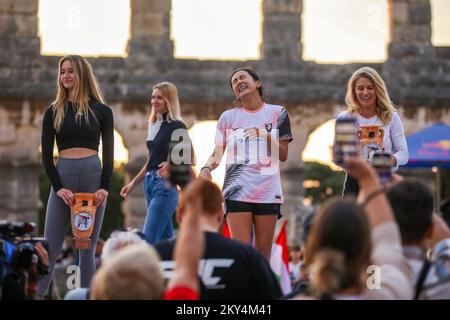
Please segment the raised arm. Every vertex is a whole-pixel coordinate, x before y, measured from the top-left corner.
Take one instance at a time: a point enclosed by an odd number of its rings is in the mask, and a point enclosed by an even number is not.
[[[383,190],[381,187],[378,176],[375,170],[363,159],[361,155],[352,157],[347,160],[347,170],[350,175],[357,179],[360,186],[360,193],[358,197],[359,202],[362,202],[372,227],[373,228],[381,224],[388,222],[395,222],[392,210]]]
[[[183,217],[180,228],[180,232],[175,246],[174,253],[175,268],[173,277],[169,280],[168,291],[179,289],[186,289],[199,293],[199,284],[198,271],[199,263],[204,251],[204,235],[200,228],[199,215],[202,210],[201,197],[199,197],[200,191],[197,186],[191,184],[186,189],[183,196],[187,200],[183,201],[185,205]]]

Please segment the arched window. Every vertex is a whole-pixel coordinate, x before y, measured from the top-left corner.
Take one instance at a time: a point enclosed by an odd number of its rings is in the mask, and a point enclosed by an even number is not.
[[[261,27],[262,23],[261,0],[172,0],[171,38],[175,41],[175,57],[216,60],[235,60],[258,59],[261,40]]]
[[[39,0],[39,32],[41,40],[41,54],[48,55],[80,54],[86,56],[126,56],[125,50],[129,36],[130,6],[130,0]]]
[[[450,46],[450,20],[448,16],[450,9],[450,1],[446,0],[431,0],[432,18],[432,41],[433,45],[438,46]]]
[[[349,0],[343,1],[321,0],[303,0],[302,27],[303,60],[312,60],[319,63],[378,62],[385,61],[387,56],[388,30],[388,0]]]

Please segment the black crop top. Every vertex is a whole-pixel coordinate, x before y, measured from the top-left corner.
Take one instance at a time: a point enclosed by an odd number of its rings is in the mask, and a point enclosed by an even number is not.
[[[46,172],[50,180],[55,192],[64,187],[61,181],[53,161],[53,152],[55,136],[59,152],[60,151],[71,148],[86,148],[98,151],[99,144],[101,135],[102,141],[102,162],[103,164],[100,188],[108,190],[111,176],[113,171],[114,151],[114,124],[112,111],[108,106],[91,99],[88,104],[95,115],[95,119],[89,112],[89,124],[87,124],[83,114],[77,122],[75,119],[75,110],[71,102],[67,102],[65,109],[65,118],[58,133],[54,127],[54,113],[52,105],[45,112],[43,120],[42,139],[42,162]]]

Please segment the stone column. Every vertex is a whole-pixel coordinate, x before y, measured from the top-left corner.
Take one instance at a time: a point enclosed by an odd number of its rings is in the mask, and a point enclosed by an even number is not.
[[[126,167],[126,172],[125,183],[129,183],[137,174],[148,159],[148,153],[145,142],[147,134],[148,118],[149,113],[147,109],[148,105],[144,103],[134,102],[135,103],[128,102],[126,103],[117,103],[113,105],[114,110],[115,124],[116,129],[121,133],[125,145],[129,153],[129,161]],[[146,203],[145,196],[143,192],[143,185],[141,182],[133,191],[130,195],[128,201],[122,202],[122,211],[124,214],[124,226],[129,227],[138,228],[142,227],[146,213]]]
[[[289,62],[294,61],[299,61],[301,58],[301,22],[302,0],[263,0],[263,42],[261,45],[261,57],[265,60],[285,61]]]
[[[40,168],[38,148],[40,143],[40,118],[36,112],[37,106],[33,104],[20,93],[23,88],[32,88],[29,84],[35,78],[40,50],[40,44],[38,36],[38,0],[0,0],[0,83],[3,95],[0,106],[0,219],[6,219],[10,221],[38,221],[38,211],[40,206],[39,195],[39,178]]]
[[[7,64],[13,66],[20,62],[22,66],[30,62],[21,60],[23,56],[34,56],[39,55],[40,49],[40,44],[38,36],[38,20],[37,16],[38,4],[38,0],[25,0],[21,1],[11,0],[0,0],[0,61],[7,62]]]
[[[39,151],[41,127],[41,114],[38,110],[38,106],[30,104],[30,101],[2,101],[0,105],[0,175],[1,179],[0,186],[0,219],[6,219],[9,221],[21,221],[38,222],[38,211],[41,205],[39,198],[39,177],[41,170]]]
[[[434,49],[431,43],[432,28],[431,27],[431,7],[430,0],[389,0],[391,42],[389,46],[389,58],[418,57],[429,57],[434,54]]]
[[[170,38],[171,1],[172,0],[131,0],[131,11],[130,32],[131,36],[128,43],[127,52],[130,60],[137,60],[141,61],[143,67],[149,65],[149,57],[160,70],[162,68],[167,69],[170,65],[173,59],[173,42]]]
[[[389,58],[383,66],[383,76],[385,76],[391,97],[396,104],[401,106],[411,104],[428,104],[430,100],[430,95],[421,90],[416,89],[420,87],[429,86],[432,91],[435,86],[431,75],[435,74],[440,71],[433,62],[435,55],[435,49],[431,42],[432,29],[431,26],[431,7],[430,0],[389,0],[390,15],[390,20],[391,42],[388,48],[389,54]],[[436,91],[437,95],[442,89]]]
[[[301,155],[306,143],[308,136],[307,132],[301,124],[302,120],[300,116],[290,111],[291,130],[294,139],[289,145],[288,160],[280,166],[281,174],[282,187],[284,198],[284,203],[282,207],[282,213],[288,220],[287,234],[289,243],[297,242],[301,235],[303,218],[309,211],[303,204],[304,189],[302,184],[304,171],[304,165],[301,159]]]

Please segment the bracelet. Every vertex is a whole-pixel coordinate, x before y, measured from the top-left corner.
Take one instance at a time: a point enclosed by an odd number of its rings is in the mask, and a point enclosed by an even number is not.
[[[212,168],[208,166],[203,166],[200,170],[200,172],[204,170],[202,169],[209,169],[210,173],[212,170]]]
[[[370,193],[364,200],[361,205],[363,207],[364,207],[372,200],[379,195],[383,193],[385,193],[386,189],[385,187],[380,187],[380,188]]]

